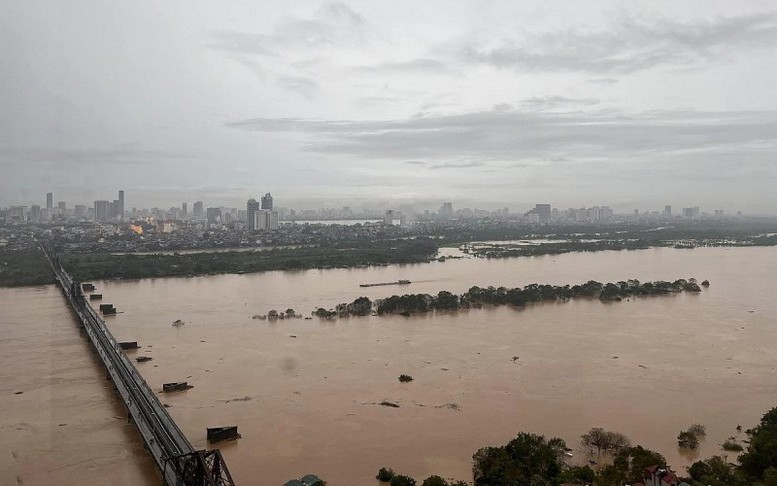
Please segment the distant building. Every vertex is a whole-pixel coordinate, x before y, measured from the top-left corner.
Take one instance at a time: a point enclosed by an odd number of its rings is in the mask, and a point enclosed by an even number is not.
[[[534,213],[537,215],[539,222],[549,222],[551,219],[552,209],[550,204],[536,204],[535,206]]]
[[[206,213],[207,221],[210,222],[220,222],[221,220],[221,209],[219,208],[207,208]]]
[[[698,218],[700,215],[700,209],[697,205],[696,207],[685,208],[684,207],[682,211],[683,217],[688,218]]]
[[[95,221],[108,221],[110,213],[110,202],[106,200],[98,200],[94,202],[94,211]]]
[[[46,194],[46,209],[53,209],[53,193],[50,192]]]
[[[122,219],[124,218],[125,205],[124,190],[118,190],[118,199],[115,203],[115,217]]]
[[[188,215],[188,206],[187,202],[183,202],[181,208],[181,212],[183,220],[184,219],[186,219]]]
[[[201,201],[196,201],[193,205],[193,215],[194,219],[199,220],[200,220],[204,219],[204,215],[203,202]]]
[[[75,218],[79,219],[83,219],[87,217],[87,207],[84,205],[75,205],[74,208],[74,212]]]
[[[41,207],[38,205],[32,205],[30,211],[30,217],[31,221],[35,222],[39,222],[41,219]]]
[[[387,210],[385,213],[383,220],[383,224],[386,226],[391,226],[393,225],[394,215],[394,211],[392,210]]]
[[[249,230],[254,231],[258,229],[257,225],[258,221],[257,213],[261,210],[259,202],[252,198],[247,201],[246,209],[246,213],[247,225]]]
[[[66,202],[64,201],[59,201],[57,207],[60,214],[64,216],[66,213]]]
[[[268,193],[261,197],[261,209],[263,210],[267,210],[272,211],[273,209],[273,199],[270,193],[268,191]]]
[[[277,211],[259,210],[254,213],[253,224],[255,230],[276,230],[279,226],[279,219]],[[249,218],[249,226],[252,222]]]
[[[671,217],[672,215],[672,206],[670,205],[666,205],[663,212],[663,216],[666,217]]]
[[[453,216],[453,211],[452,202],[444,202],[439,210],[438,214],[440,218],[445,219],[451,219]]]

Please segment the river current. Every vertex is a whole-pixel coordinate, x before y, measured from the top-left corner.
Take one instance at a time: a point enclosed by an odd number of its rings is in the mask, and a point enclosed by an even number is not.
[[[313,471],[332,485],[375,485],[374,474],[382,465],[420,479],[432,474],[471,480],[471,455],[481,446],[503,444],[522,430],[565,439],[579,462],[585,460],[578,437],[593,426],[621,431],[637,443],[661,452],[679,472],[698,458],[722,453],[720,443],[755,424],[763,413],[776,405],[777,302],[772,298],[777,266],[777,248],[703,248],[686,250],[664,248],[635,251],[584,253],[498,260],[466,259],[415,265],[129,281],[94,282],[101,293],[123,313],[106,319],[117,339],[138,341],[142,347],[131,355],[154,358],[137,366],[154,390],[169,381],[188,381],[195,388],[159,397],[196,448],[206,448],[205,429],[210,426],[238,425],[241,440],[219,444],[237,484],[276,485]],[[2,484],[91,484],[108,477],[110,484],[157,484],[159,478],[83,337],[56,287],[0,289],[0,401]],[[606,304],[593,300],[530,305],[523,309],[502,307],[412,316],[356,317],[331,321],[290,319],[272,322],[250,316],[290,308],[307,317],[316,306],[330,307],[365,295],[373,299],[399,293],[462,292],[474,285],[515,287],[532,283],[573,284],[587,281],[668,280],[692,277],[712,283],[703,293],[637,298]],[[705,424],[708,433],[696,454],[677,450],[677,433],[693,423]],[[412,285],[360,288],[358,284],[401,280],[412,280]],[[412,383],[397,382],[402,373],[414,376]],[[378,405],[384,399],[399,404],[399,409]]]

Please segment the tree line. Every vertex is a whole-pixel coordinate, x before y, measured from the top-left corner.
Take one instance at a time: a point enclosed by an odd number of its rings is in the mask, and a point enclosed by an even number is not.
[[[708,286],[709,282],[705,280],[699,285],[694,278],[676,280],[672,282],[664,281],[644,282],[633,279],[606,284],[591,280],[583,284],[558,286],[533,283],[523,287],[510,288],[489,286],[484,288],[474,286],[462,294],[456,294],[443,290],[434,295],[424,293],[396,295],[373,301],[363,295],[350,303],[340,303],[333,309],[319,308],[313,311],[313,315],[323,318],[328,318],[369,315],[374,312],[379,315],[394,314],[406,315],[436,311],[454,311],[462,309],[477,308],[487,305],[508,305],[520,307],[532,302],[565,301],[576,298],[597,298],[604,302],[617,301],[634,296],[663,295],[684,292],[701,293],[701,286]]]

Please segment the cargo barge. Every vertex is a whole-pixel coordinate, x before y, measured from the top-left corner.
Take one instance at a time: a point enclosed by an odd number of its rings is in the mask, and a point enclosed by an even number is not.
[[[360,284],[360,287],[371,287],[377,286],[400,285],[407,285],[411,283],[411,282],[412,281],[403,279],[394,282],[372,283],[364,284]]]

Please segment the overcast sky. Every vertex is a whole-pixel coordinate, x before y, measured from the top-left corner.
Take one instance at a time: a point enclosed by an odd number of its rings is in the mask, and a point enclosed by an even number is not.
[[[777,213],[777,5],[773,0],[757,1],[436,1],[326,2],[134,0],[128,2],[0,0],[0,205],[45,203],[45,191],[72,204],[115,198],[116,189],[127,190],[127,207],[166,207],[200,199],[208,206],[243,206],[246,199],[271,191],[278,205],[287,207],[354,206],[435,208],[446,199],[461,207],[525,209],[539,201],[563,208],[609,204],[619,210],[662,208],[663,204]]]

